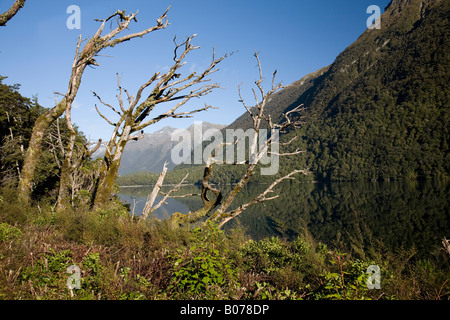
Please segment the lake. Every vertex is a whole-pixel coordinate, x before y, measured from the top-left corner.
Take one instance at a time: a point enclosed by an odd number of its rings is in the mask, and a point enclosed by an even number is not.
[[[294,239],[305,225],[315,239],[330,246],[349,245],[356,242],[366,246],[384,246],[392,250],[415,247],[418,256],[429,256],[440,249],[442,238],[450,236],[450,183],[443,181],[422,181],[315,183],[292,180],[285,181],[274,189],[279,198],[249,208],[236,218],[224,226],[230,228],[239,224],[246,228],[247,233],[255,240],[274,235]],[[202,203],[199,195],[194,197],[168,199],[166,204],[153,213],[158,219],[165,219],[175,212],[186,213],[200,208]],[[135,215],[141,215],[146,199],[153,187],[121,187],[119,197],[130,204],[131,209]],[[248,201],[268,186],[249,184],[235,200],[235,206]],[[183,186],[177,194],[200,193],[198,186]],[[164,186],[163,191],[171,188]]]

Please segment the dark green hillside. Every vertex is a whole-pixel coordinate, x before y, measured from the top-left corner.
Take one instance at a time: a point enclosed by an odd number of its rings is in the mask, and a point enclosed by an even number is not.
[[[430,1],[421,9],[420,1],[397,1],[389,6],[382,18],[382,30],[368,30],[338,57],[313,93],[308,95],[302,95],[298,101],[305,103],[316,116],[300,131],[309,152],[307,158],[308,164],[319,179],[344,180],[377,179],[385,180],[406,177],[425,177],[448,176],[450,159],[448,152],[449,136],[448,125],[449,121],[448,104],[450,95],[448,83],[450,66],[448,50],[449,44],[449,1]]]
[[[286,139],[296,134],[302,137],[292,148],[300,146],[308,151],[305,157],[287,166],[309,166],[317,179],[336,180],[386,180],[404,178],[440,177],[449,175],[449,119],[448,104],[450,100],[449,79],[450,62],[449,64],[450,33],[448,20],[450,1],[392,1],[381,18],[381,30],[366,30],[359,39],[340,54],[332,65],[315,73],[306,87],[289,87],[278,93],[278,97],[287,97],[269,106],[271,115],[280,117],[281,113],[301,104],[307,105],[310,118],[302,129],[290,133]],[[229,127],[248,127],[248,117],[243,116]]]

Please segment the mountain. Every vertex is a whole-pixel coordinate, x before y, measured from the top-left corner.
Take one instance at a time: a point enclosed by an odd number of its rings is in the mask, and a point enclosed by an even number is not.
[[[308,152],[292,160],[282,159],[280,166],[286,171],[295,168],[309,167],[317,180],[388,180],[406,178],[448,177],[450,171],[449,136],[450,66],[450,30],[449,26],[450,0],[394,0],[386,8],[381,17],[381,29],[368,29],[351,45],[342,52],[331,65],[309,75],[278,92],[266,106],[273,119],[281,120],[281,114],[301,104],[307,107],[307,120],[304,126],[283,136],[286,141],[296,134],[299,138],[291,146],[292,150],[299,147]],[[231,124],[230,128],[246,128],[251,126],[249,116],[245,114]]]
[[[171,158],[171,153],[172,149],[179,141],[171,141],[172,134],[178,129],[168,126],[151,134],[145,133],[143,138],[137,141],[131,141],[127,143],[121,160],[121,164],[119,170],[119,174],[122,175],[140,171],[161,172],[164,164],[166,161],[168,170],[174,169],[175,165]],[[194,148],[198,145],[194,141],[194,128],[201,125],[202,133],[210,129],[217,130],[223,129],[224,125],[214,124],[206,122],[191,125],[186,131],[190,135],[192,144]],[[105,150],[103,145],[93,156],[95,158],[103,156]],[[209,138],[204,134],[203,139]]]

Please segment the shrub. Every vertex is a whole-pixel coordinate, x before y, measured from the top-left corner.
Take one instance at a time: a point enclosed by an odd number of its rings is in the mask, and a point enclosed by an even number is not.
[[[18,228],[7,223],[0,223],[0,242],[4,241],[8,241],[20,238],[22,234],[21,230]]]
[[[333,268],[324,272],[321,281],[324,284],[318,289],[314,291],[314,299],[350,300],[358,300],[371,299],[366,283],[369,276],[366,272],[368,267],[375,263],[371,261],[367,262],[357,259],[355,260],[345,259],[346,254],[338,252],[332,252],[333,259],[329,261]]]
[[[222,299],[230,298],[234,294],[233,289],[239,286],[237,279],[235,267],[227,255],[228,251],[223,245],[226,237],[223,231],[219,230],[212,224],[208,224],[205,229],[196,228],[191,239],[191,245],[187,250],[183,249],[179,249],[171,255],[173,263],[173,273],[169,289],[176,298],[191,298]]]
[[[25,283],[29,285],[31,293],[38,298],[55,299],[59,299],[67,297],[68,291],[66,286],[67,276],[66,271],[69,266],[73,264],[72,251],[68,250],[63,250],[59,252],[49,248],[49,252],[42,254],[40,258],[31,265],[22,269],[20,276],[22,283]]]

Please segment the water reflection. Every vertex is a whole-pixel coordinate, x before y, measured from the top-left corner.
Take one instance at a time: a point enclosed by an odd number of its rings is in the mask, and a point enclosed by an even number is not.
[[[359,241],[364,246],[374,246],[379,240],[390,249],[415,246],[419,255],[426,255],[438,249],[444,236],[450,237],[449,183],[432,181],[412,181],[373,183],[307,183],[294,181],[287,181],[274,190],[280,195],[278,199],[266,202],[264,206],[259,204],[249,208],[226,227],[233,227],[237,222],[247,228],[247,232],[255,239],[276,235],[292,238],[297,236],[304,224],[316,239],[330,245],[334,244],[338,241],[349,243],[351,239]],[[186,213],[198,209],[201,205],[200,196],[187,198],[169,199],[166,204],[154,214],[159,218],[167,218],[174,212]],[[141,187],[137,188],[122,188],[120,197],[133,205],[136,201],[135,214],[141,214],[147,196],[151,191],[151,187]],[[264,185],[250,185],[239,194],[235,206],[247,201],[267,187]],[[198,193],[196,186],[185,186],[178,194]],[[135,201],[130,197],[136,197]]]

